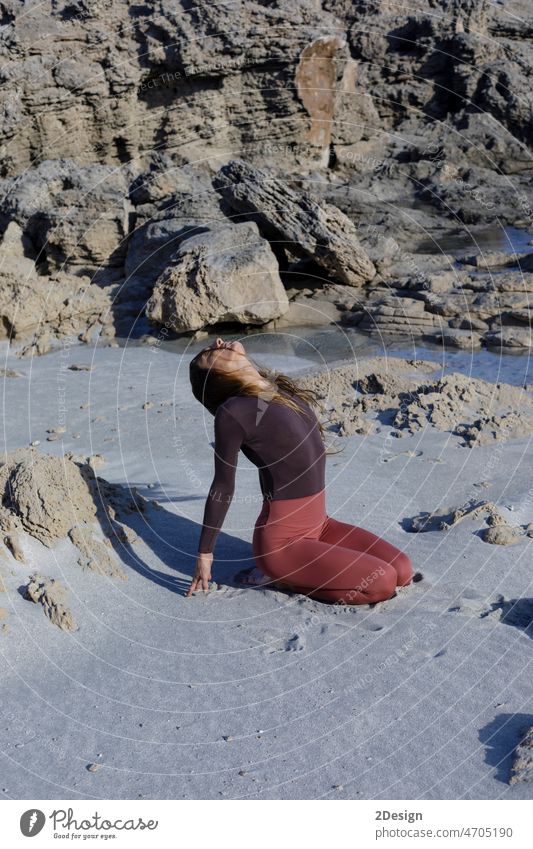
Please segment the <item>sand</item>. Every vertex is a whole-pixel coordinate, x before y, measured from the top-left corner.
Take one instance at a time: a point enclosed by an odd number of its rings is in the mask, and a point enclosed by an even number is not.
[[[77,628],[72,612],[65,606],[66,589],[58,581],[38,575],[33,575],[25,588],[24,597],[29,600],[41,606],[45,615],[51,623],[66,631],[73,631]]]
[[[53,499],[48,498],[50,460],[40,461],[38,481],[47,501],[33,512],[27,453],[12,519],[25,562],[18,561],[1,545],[2,608],[8,612],[1,638],[0,743],[4,794],[14,798],[324,798],[349,799],[487,798],[524,799],[533,796],[529,779],[509,783],[514,754],[532,720],[533,683],[527,667],[531,652],[531,525],[533,513],[528,434],[467,448],[463,435],[428,423],[420,428],[403,427],[401,443],[393,436],[398,405],[386,416],[371,406],[361,417],[372,424],[367,435],[334,436],[342,451],[326,458],[327,502],[331,516],[369,528],[407,551],[425,578],[374,608],[328,605],[266,586],[242,586],[237,575],[252,567],[250,540],[260,504],[256,470],[243,456],[238,465],[236,495],[217,546],[214,581],[208,594],[187,599],[203,508],[212,473],[212,419],[192,398],[187,387],[188,356],[130,346],[52,353],[32,361],[24,380],[5,380],[4,408],[21,414],[4,416],[7,454],[39,441],[31,456],[67,457],[72,476],[54,464],[54,480],[82,496],[48,524]],[[403,361],[378,397],[397,398],[409,376],[415,387],[434,385],[447,374]],[[90,531],[129,579],[91,567],[92,560],[73,529]],[[488,544],[482,535],[505,527],[522,529],[514,545]],[[412,518],[436,516],[449,527],[412,533]],[[387,363],[357,360],[362,375],[392,373]],[[98,494],[97,513],[86,497],[84,482],[94,479]],[[42,613],[55,605],[59,622],[75,622],[75,630],[64,630]],[[22,589],[32,581],[41,602],[29,603]],[[68,360],[91,362],[93,371],[69,370]],[[302,363],[279,355],[274,361],[290,371]],[[95,474],[87,459],[104,456],[105,466]],[[65,426],[57,441],[46,443],[47,430]],[[475,413],[476,401],[464,400],[466,411]],[[106,767],[93,774],[86,765],[103,763]],[[505,521],[489,525],[492,514]]]
[[[518,782],[533,782],[533,727],[530,727],[524,735],[515,752],[510,779],[510,784],[515,784]]]
[[[458,373],[453,373],[435,377],[436,364],[419,360],[387,359],[383,358],[321,371],[306,377],[304,383],[318,392],[331,423],[341,436],[372,433],[375,427],[375,416],[369,420],[369,415],[378,414],[382,421],[387,421],[393,425],[392,433],[395,438],[414,433],[428,426],[460,435],[465,446],[472,447],[533,434],[533,394],[531,390],[499,382],[495,384],[481,379]]]
[[[62,458],[46,455],[31,447],[17,450],[8,456],[0,470],[0,492],[2,499],[0,518],[0,527],[10,527],[15,523],[45,545],[50,546],[60,539],[66,537],[71,527],[81,522],[89,523],[95,520],[97,510],[86,473],[68,457]]]

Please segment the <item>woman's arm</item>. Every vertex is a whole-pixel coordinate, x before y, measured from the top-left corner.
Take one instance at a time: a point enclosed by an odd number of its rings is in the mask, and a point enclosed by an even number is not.
[[[215,472],[207,498],[204,511],[203,524],[198,547],[198,554],[212,553],[219,533],[230,505],[234,493],[235,479],[239,450],[245,438],[245,433],[241,423],[222,405],[215,414],[214,427],[215,440],[214,449]]]

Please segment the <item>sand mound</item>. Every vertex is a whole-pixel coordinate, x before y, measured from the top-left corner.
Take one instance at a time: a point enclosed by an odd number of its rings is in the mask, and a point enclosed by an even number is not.
[[[71,541],[77,548],[79,552],[78,563],[82,568],[112,577],[117,577],[122,579],[126,579],[126,574],[112,553],[106,545],[94,536],[90,527],[77,527],[71,528],[68,535]]]
[[[505,525],[506,521],[503,515],[495,504],[489,501],[482,501],[478,502],[471,500],[459,507],[447,507],[441,508],[431,513],[424,512],[410,519],[410,530],[414,532],[423,532],[439,530],[448,530],[466,518],[474,519],[486,515],[488,524],[492,526]]]
[[[393,426],[393,435],[400,437],[406,433],[411,434],[429,426],[461,436],[465,445],[470,447],[533,434],[533,398],[531,392],[522,388],[502,383],[493,384],[483,380],[454,373],[436,379],[432,373],[438,368],[437,364],[424,361],[387,358],[373,358],[362,362],[307,375],[300,380],[301,385],[316,390],[330,423],[342,435],[372,433],[376,423],[366,415],[379,413],[381,420]]]
[[[494,502],[470,500],[460,507],[444,507],[430,513],[424,512],[408,520],[408,530],[418,533],[422,532],[448,530],[466,518],[473,519],[481,517],[485,519],[488,526],[482,531],[481,536],[484,542],[497,545],[508,545],[516,543],[522,538],[531,536],[531,525],[509,525],[505,517]]]
[[[71,631],[76,629],[77,625],[71,612],[64,603],[66,594],[65,588],[56,580],[38,575],[33,575],[25,588],[24,597],[29,600],[42,606],[43,611],[53,624],[64,630]]]
[[[501,526],[490,527],[484,530],[482,534],[482,539],[489,544],[500,545],[507,546],[519,542],[524,535],[520,526],[501,525]]]
[[[2,506],[0,516],[0,526],[7,522],[12,527],[14,518],[22,529],[50,548],[60,539],[66,537],[70,529],[81,522],[90,523],[94,521],[97,510],[87,478],[82,468],[67,457],[58,457],[42,454],[32,449],[19,449],[10,455],[7,462],[0,468],[0,493],[2,497]]]
[[[515,784],[521,782],[533,782],[533,726],[528,728],[519,744],[515,750],[513,761],[509,778],[509,784]]]
[[[43,454],[34,448],[23,448],[11,453],[0,470],[0,527],[4,536],[4,542],[14,558],[24,563],[24,552],[19,538],[22,533],[28,534],[49,548],[67,536],[79,551],[78,564],[83,568],[111,577],[127,578],[112,551],[113,543],[131,543],[137,536],[119,520],[130,514],[147,511],[148,503],[137,491],[111,484],[95,475],[93,457],[80,457],[70,454],[60,457]],[[98,531],[103,535],[103,539],[98,537]]]

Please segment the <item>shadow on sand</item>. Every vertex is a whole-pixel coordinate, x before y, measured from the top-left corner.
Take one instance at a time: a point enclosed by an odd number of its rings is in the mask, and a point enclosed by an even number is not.
[[[124,566],[132,569],[144,577],[172,592],[183,595],[187,592],[195,567],[200,527],[197,523],[160,505],[156,506],[148,500],[135,498],[135,486],[124,484],[113,484],[116,500],[123,503],[145,505],[144,509],[140,508],[120,510],[117,518],[111,518],[108,511],[102,504],[104,500],[101,493],[93,493],[98,509],[98,519],[105,535],[109,537],[114,549]],[[230,586],[243,587],[237,578],[239,573],[254,566],[254,562],[250,543],[221,531],[217,542],[216,561],[216,581]],[[132,543],[136,536],[153,552],[164,568],[156,569],[147,564]],[[180,498],[179,502],[191,499]]]
[[[485,757],[486,763],[495,768],[495,778],[504,783],[508,782],[515,749],[519,744],[526,730],[533,725],[533,714],[504,714],[499,715],[479,731],[479,738],[486,748]]]
[[[489,610],[481,615],[481,619],[499,611],[499,619],[500,623],[512,626],[522,631],[528,636],[533,639],[533,598],[526,597],[506,600],[504,599],[492,603]]]

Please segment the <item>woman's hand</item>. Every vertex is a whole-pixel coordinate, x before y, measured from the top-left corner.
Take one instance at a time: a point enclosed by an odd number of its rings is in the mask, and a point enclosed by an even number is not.
[[[186,596],[189,597],[197,590],[201,588],[206,592],[209,590],[209,580],[211,580],[211,568],[213,560],[213,553],[199,553],[197,557],[195,572],[190,586]]]

